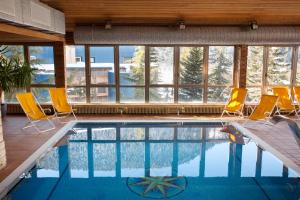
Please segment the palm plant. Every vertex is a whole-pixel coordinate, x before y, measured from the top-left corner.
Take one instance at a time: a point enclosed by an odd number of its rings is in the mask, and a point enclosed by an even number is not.
[[[3,92],[11,92],[16,89],[23,88],[25,88],[31,84],[31,79],[34,74],[36,70],[35,68],[31,68],[30,64],[26,62],[21,60],[18,55],[13,55],[9,58],[4,55],[8,52],[9,52],[8,48],[4,46],[0,46],[0,96],[1,98]]]

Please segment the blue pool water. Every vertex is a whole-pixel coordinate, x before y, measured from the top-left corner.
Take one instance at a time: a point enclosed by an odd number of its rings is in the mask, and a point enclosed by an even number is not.
[[[228,134],[220,132],[221,125],[217,123],[81,123],[74,127],[76,133],[69,131],[68,135],[55,147],[39,160],[36,165],[8,194],[8,199],[21,199],[40,200],[49,199],[116,200],[170,199],[183,200],[203,199],[207,200],[220,199],[266,200],[271,199],[300,199],[299,179],[297,174],[287,167],[272,154],[256,146],[256,144],[248,138],[244,137],[244,145],[234,143],[229,140]]]

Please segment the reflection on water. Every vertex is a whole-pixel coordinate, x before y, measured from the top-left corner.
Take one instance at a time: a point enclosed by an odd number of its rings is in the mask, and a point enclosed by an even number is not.
[[[271,154],[256,146],[253,141],[245,145],[230,143],[227,134],[220,132],[219,125],[185,124],[172,124],[162,123],[160,124],[129,124],[84,125],[76,127],[77,134],[70,135],[68,145],[55,148],[44,157],[38,161],[38,165],[31,172],[31,178],[23,179],[19,185],[10,192],[11,199],[18,199],[27,195],[32,199],[85,199],[144,199],[144,197],[136,195],[128,189],[126,183],[128,177],[142,179],[149,176],[161,177],[165,176],[180,177],[186,177],[187,187],[184,191],[171,199],[193,199],[197,198],[210,199],[298,199],[300,193],[298,175],[292,170],[285,167],[281,161]]]

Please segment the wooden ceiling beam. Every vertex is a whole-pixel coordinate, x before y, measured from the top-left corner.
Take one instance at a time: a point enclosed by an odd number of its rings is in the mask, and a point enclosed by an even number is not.
[[[60,42],[64,42],[65,40],[63,36],[56,35],[45,33],[39,31],[33,30],[27,28],[21,27],[16,26],[3,23],[0,23],[0,31],[2,32],[14,34],[27,37],[35,38],[40,40],[44,40],[50,42],[54,42],[58,41]]]

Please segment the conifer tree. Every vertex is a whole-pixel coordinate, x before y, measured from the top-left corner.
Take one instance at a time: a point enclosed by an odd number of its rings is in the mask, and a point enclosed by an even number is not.
[[[179,80],[181,85],[189,85],[187,84],[196,85],[200,85],[203,81],[203,49],[199,47],[193,47],[189,52],[189,53],[185,59],[184,57],[180,63],[181,65],[180,80]],[[180,98],[180,99],[184,101],[195,100],[201,100],[202,98],[202,91],[197,87],[189,87],[187,88],[181,88],[179,92]]]

